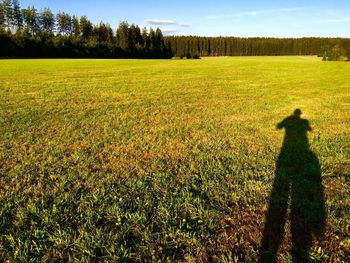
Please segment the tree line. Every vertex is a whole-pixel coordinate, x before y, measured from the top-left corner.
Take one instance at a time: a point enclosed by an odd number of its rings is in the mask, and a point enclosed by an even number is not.
[[[130,25],[126,22],[121,22],[115,32],[108,23],[101,22],[95,26],[86,16],[79,17],[63,12],[55,14],[47,7],[39,11],[33,6],[21,9],[18,0],[2,0],[0,3],[0,57],[65,57],[120,58],[170,58],[172,55],[170,47],[166,46],[162,32],[159,28],[147,30],[146,28],[140,29],[140,27],[134,24]]]
[[[323,56],[332,53],[332,49],[335,47],[342,52],[343,56],[347,56],[350,57],[350,38],[316,38],[312,37],[306,38],[251,38],[229,37],[209,37],[187,36],[169,36],[165,38],[166,44],[170,46],[175,57],[181,57],[193,58],[205,56],[269,56],[292,55],[316,55]]]
[[[169,58],[174,57],[198,58],[204,56],[268,56],[291,55],[317,55],[322,56],[324,60],[342,60],[350,57],[350,38],[260,38],[220,37],[178,36],[171,36],[163,37],[162,31],[158,28],[156,30],[143,28],[142,31],[139,26],[125,22],[121,22],[115,32],[108,23],[101,22],[95,26],[86,16],[79,17],[63,12],[53,13],[48,7],[38,11],[34,6],[21,9],[18,0],[1,0],[0,5],[0,57],[83,57],[102,58]]]

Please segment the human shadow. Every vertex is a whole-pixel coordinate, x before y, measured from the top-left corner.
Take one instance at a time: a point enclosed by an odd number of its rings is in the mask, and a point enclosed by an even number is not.
[[[260,262],[277,262],[277,256],[278,250],[283,240],[285,226],[287,218],[287,210],[289,206],[289,195],[290,197],[290,212],[292,243],[292,252],[293,262],[309,262],[309,252],[312,244],[313,238],[322,239],[325,230],[326,214],[319,160],[315,154],[310,150],[308,141],[307,132],[312,130],[309,124],[308,120],[300,118],[301,110],[296,109],[293,114],[277,124],[277,129],[285,129],[285,134],[283,144],[276,165],[275,178],[270,198],[268,211],[266,217],[265,224],[261,246]]]

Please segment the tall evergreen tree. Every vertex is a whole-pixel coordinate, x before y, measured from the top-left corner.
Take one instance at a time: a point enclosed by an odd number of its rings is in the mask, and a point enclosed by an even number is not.
[[[44,32],[48,32],[53,33],[55,28],[55,17],[54,15],[49,8],[44,8],[40,14],[40,27]]]
[[[0,2],[0,29],[4,27],[5,25],[5,18],[3,8],[3,3]]]
[[[105,43],[112,42],[113,38],[113,31],[110,26],[109,24],[106,24],[102,22],[100,22],[100,24],[94,27],[94,34],[99,42],[103,42]]]
[[[149,51],[150,47],[150,41],[147,29],[145,26],[142,31],[142,35],[143,49],[146,53],[146,55]]]
[[[143,40],[139,26],[133,24],[130,28],[130,32],[132,41],[132,45],[133,45],[135,49],[140,50],[142,49],[143,45]]]
[[[127,22],[121,22],[118,27],[117,29],[116,38],[117,42],[117,46],[124,50],[128,50],[130,48],[129,44],[129,26]]]
[[[151,28],[150,27],[149,36],[150,45],[149,47],[149,51],[153,54],[155,50],[156,45],[157,47],[156,40],[156,36],[155,31]]]
[[[22,14],[18,0],[13,0],[13,25],[14,25],[16,29],[22,29],[23,25],[23,19]]]
[[[157,53],[161,56],[162,52],[165,50],[165,46],[162,32],[161,32],[160,28],[157,28],[155,34],[155,47],[154,47]]]
[[[80,19],[80,29],[81,35],[83,39],[87,39],[91,36],[92,36],[93,31],[93,27],[91,22],[90,22],[86,16],[82,16]]]
[[[25,25],[31,34],[34,34],[38,32],[40,28],[39,25],[38,16],[37,11],[34,6],[32,7],[28,7],[22,10],[23,19],[25,24]]]
[[[58,32],[63,34],[66,35],[71,35],[72,33],[72,19],[70,15],[64,12],[59,12],[56,16],[58,31]]]
[[[129,27],[128,34],[128,42],[129,48],[133,49],[134,50],[136,49],[137,39],[137,30],[135,24],[133,24]]]
[[[6,26],[8,30],[12,28],[10,27],[14,24],[13,19],[13,11],[12,4],[10,0],[3,0],[3,5],[2,3],[4,17],[5,21],[5,26]]]
[[[81,33],[80,29],[80,25],[79,20],[77,16],[73,16],[72,19],[72,21],[73,33],[75,37],[79,37]]]

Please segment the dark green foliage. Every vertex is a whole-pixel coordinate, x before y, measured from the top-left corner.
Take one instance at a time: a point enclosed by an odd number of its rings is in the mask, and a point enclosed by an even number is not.
[[[117,30],[117,34],[116,36],[117,42],[117,46],[122,49],[125,50],[129,49],[131,44],[129,41],[128,34],[129,36],[129,26],[127,22],[121,22]]]
[[[3,5],[4,4],[0,3],[0,28],[4,27],[5,23],[5,18],[3,9]]]
[[[81,35],[80,26],[79,20],[77,16],[73,16],[72,19],[72,26],[73,34],[75,37],[79,37]]]
[[[12,7],[11,2],[10,0],[3,0],[2,6],[4,19],[5,25],[9,30],[12,25],[13,21],[13,11]]]
[[[327,47],[339,44],[343,46],[346,50],[350,50],[350,39],[346,38],[286,38],[282,39],[276,38],[250,38],[228,37],[209,37],[187,36],[170,36],[165,38],[165,43],[171,46],[174,56],[179,57],[210,56],[270,56],[293,55],[319,55],[323,56],[323,50],[327,49]]]
[[[155,31],[151,28],[149,33],[150,47],[149,46],[150,52],[154,52],[152,51],[155,50],[155,44],[156,40]]]
[[[154,51],[157,55],[157,56],[162,54],[165,49],[165,45],[162,33],[160,29],[158,27],[155,32],[155,36]]]
[[[21,29],[23,26],[23,19],[22,14],[18,0],[14,0],[12,1],[13,5],[13,24],[16,28],[17,29]]]
[[[146,52],[150,50],[150,39],[146,28],[143,28],[142,33],[142,47],[145,51]]]
[[[100,24],[94,27],[93,32],[96,37],[98,42],[109,43],[111,43],[113,40],[113,31],[109,24],[106,24],[102,22]]]
[[[46,32],[50,32],[53,33],[55,25],[55,19],[54,15],[49,8],[46,8],[41,12],[40,17],[40,26],[42,30]]]
[[[347,54],[343,46],[342,46],[338,44],[334,46],[328,51],[326,51],[325,55],[323,59],[323,60],[334,61],[344,61],[346,58]]]
[[[319,56],[321,56],[324,58],[321,60],[326,61],[345,61],[345,60],[349,61],[350,57],[350,47],[347,47],[347,49],[344,48],[344,43],[339,43],[332,46],[331,45],[327,45],[322,48]]]
[[[28,7],[22,10],[23,19],[25,24],[25,26],[29,31],[32,34],[38,33],[40,29],[39,24],[39,18],[37,12],[37,11],[34,6],[32,7]]]
[[[124,51],[125,56],[131,58],[131,57],[154,58],[168,58],[172,57],[172,54],[170,48],[166,48],[161,30],[157,29],[155,32],[151,27],[149,34],[145,28],[141,31],[138,26],[133,24],[129,26],[128,22],[121,22],[117,30],[116,41],[117,47]]]
[[[128,30],[129,30],[128,37],[130,45],[130,48],[136,49],[136,50],[141,48],[142,46],[142,42],[141,31],[139,27],[133,24],[132,24]]]
[[[80,30],[82,38],[85,39],[90,38],[88,37],[92,36],[93,28],[92,24],[85,15],[80,18]]]
[[[117,35],[115,36],[110,25],[102,22],[94,26],[86,16],[82,16],[80,20],[76,17],[64,12],[60,12],[55,16],[49,8],[45,8],[38,14],[34,6],[21,10],[18,1],[4,1],[0,2],[0,57],[67,57],[116,58],[168,58],[173,57],[169,46],[166,47],[162,33],[159,28],[155,33],[152,29],[152,43],[146,29],[142,34],[140,28],[134,24],[130,26],[127,22],[122,22],[117,29]]]
[[[72,33],[72,19],[70,15],[64,12],[59,12],[56,17],[57,21],[58,32],[63,34],[66,35],[71,35]]]

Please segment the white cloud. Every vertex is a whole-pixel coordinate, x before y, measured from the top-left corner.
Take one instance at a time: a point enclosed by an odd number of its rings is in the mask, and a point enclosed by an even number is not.
[[[146,19],[145,21],[147,24],[160,26],[163,25],[169,25],[185,27],[190,27],[190,24],[186,23],[181,23],[173,20],[169,20],[165,19],[166,20],[156,19]]]
[[[177,25],[178,23],[176,21],[172,20],[166,20],[152,19],[148,19],[144,21],[147,23],[153,25]]]

